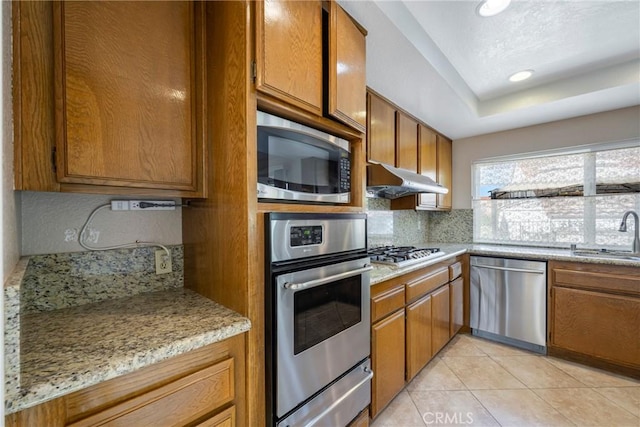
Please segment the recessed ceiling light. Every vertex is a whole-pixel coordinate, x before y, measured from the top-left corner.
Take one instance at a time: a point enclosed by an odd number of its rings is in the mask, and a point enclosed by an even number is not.
[[[509,79],[512,82],[519,82],[527,79],[531,77],[533,73],[533,70],[522,70],[524,71],[517,72],[510,76]]]
[[[477,7],[476,11],[480,16],[484,17],[488,17],[496,15],[500,13],[506,9],[510,5],[511,0],[485,0]]]

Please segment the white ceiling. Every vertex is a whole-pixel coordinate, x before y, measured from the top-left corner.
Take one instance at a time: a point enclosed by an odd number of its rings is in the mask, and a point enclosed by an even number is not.
[[[367,31],[367,83],[371,87],[443,133],[455,139],[552,121],[640,104],[640,1],[585,1],[513,0],[506,12],[484,19],[474,12],[480,1],[455,0],[443,1],[338,1]],[[510,74],[525,69],[535,69],[533,77],[525,82],[512,83],[507,80]]]

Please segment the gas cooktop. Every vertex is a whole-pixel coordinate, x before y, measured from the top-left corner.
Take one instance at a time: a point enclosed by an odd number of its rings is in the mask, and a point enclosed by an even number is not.
[[[368,253],[372,262],[402,267],[445,255],[439,248],[420,248],[412,246],[384,246],[382,247],[369,248]]]

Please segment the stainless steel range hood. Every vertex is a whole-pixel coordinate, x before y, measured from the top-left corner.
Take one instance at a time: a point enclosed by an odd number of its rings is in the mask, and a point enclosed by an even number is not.
[[[367,165],[367,193],[371,194],[375,197],[380,197],[389,199],[393,199],[419,193],[430,193],[447,194],[449,190],[428,177],[404,169],[396,168],[385,164],[377,163]]]

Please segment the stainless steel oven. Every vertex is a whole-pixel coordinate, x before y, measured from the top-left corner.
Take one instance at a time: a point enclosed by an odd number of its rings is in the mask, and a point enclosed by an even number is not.
[[[366,216],[362,214],[307,214],[273,213],[266,217],[266,352],[267,418],[269,425],[296,426],[344,426],[369,404],[371,372],[370,365],[370,260],[366,253]]]

